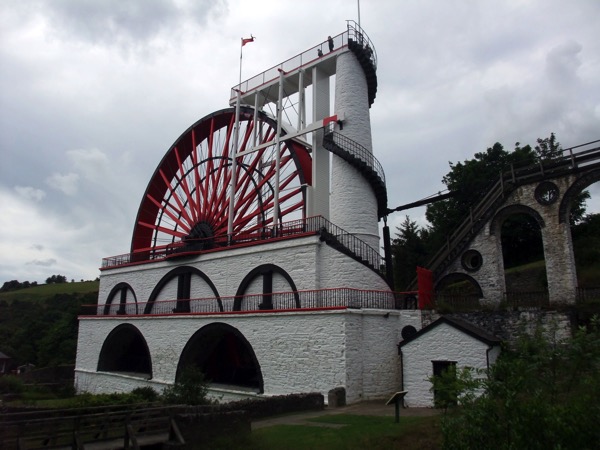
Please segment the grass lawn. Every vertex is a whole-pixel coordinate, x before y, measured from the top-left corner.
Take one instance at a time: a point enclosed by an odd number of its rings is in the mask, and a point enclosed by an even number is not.
[[[401,449],[405,450],[416,449],[441,449],[441,436],[438,416],[420,417],[400,417],[400,423],[395,423],[394,417],[343,415],[330,415],[309,419],[316,425],[277,425],[256,430],[249,436],[236,441],[225,439],[211,443],[211,448],[216,449],[244,448],[248,450],[310,450],[325,449],[329,450],[366,449]]]

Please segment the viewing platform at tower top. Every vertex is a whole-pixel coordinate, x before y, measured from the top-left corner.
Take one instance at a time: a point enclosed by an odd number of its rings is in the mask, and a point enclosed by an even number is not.
[[[336,57],[340,54],[350,50],[360,55],[359,59],[367,77],[369,88],[369,101],[371,105],[375,97],[377,83],[375,74],[377,66],[377,57],[375,48],[367,35],[355,21],[347,20],[347,30],[331,38],[332,50],[330,50],[330,41],[326,40],[295,56],[239,84],[232,87],[229,102],[231,106],[235,105],[239,91],[241,103],[259,108],[269,103],[275,103],[278,99],[278,85],[281,71],[285,80],[285,97],[290,96],[311,85],[312,81],[312,73],[310,69],[317,67],[325,74],[331,76],[336,74]]]

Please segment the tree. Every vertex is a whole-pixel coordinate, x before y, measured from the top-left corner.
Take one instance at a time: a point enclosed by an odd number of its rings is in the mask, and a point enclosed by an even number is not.
[[[415,221],[411,221],[408,215],[397,229],[398,232],[392,242],[392,255],[394,263],[394,277],[395,285],[400,289],[404,289],[412,282],[416,275],[416,267],[424,265],[427,259],[427,253],[423,236],[423,230],[420,229]]]
[[[430,241],[426,243],[429,247],[437,250],[463,221],[469,217],[470,208],[474,207],[477,203],[499,179],[501,173],[517,168],[535,164],[543,164],[561,157],[564,151],[555,136],[552,132],[549,138],[537,138],[537,144],[533,150],[529,145],[522,146],[518,141],[513,151],[508,153],[500,143],[495,144],[484,152],[476,153],[472,159],[456,163],[449,162],[450,170],[441,180],[454,195],[454,197],[428,205],[426,211],[426,217],[431,226],[429,230]],[[582,220],[585,215],[585,200],[590,197],[589,192],[584,191],[576,199],[571,207],[571,225],[575,224]],[[516,227],[513,234],[526,233],[530,227],[525,223],[513,223]]]
[[[5,292],[17,290],[21,289],[25,289],[30,287],[37,286],[37,282],[32,282],[26,281],[22,282],[22,283],[17,280],[12,280],[4,283],[2,287],[0,288],[0,292]]]
[[[484,152],[476,153],[473,159],[457,163],[449,163],[451,171],[443,177],[442,181],[455,196],[449,199],[428,205],[426,211],[426,217],[431,225],[431,234],[437,247],[443,243],[448,235],[468,216],[470,208],[474,206],[476,202],[499,178],[501,173],[510,169],[511,165],[515,166],[531,164],[535,162],[535,155],[530,146],[521,147],[517,142],[514,152],[507,152],[500,143],[496,143]]]
[[[538,161],[544,161],[556,159],[562,156],[563,151],[561,145],[556,139],[555,135],[552,131],[550,137],[542,139],[538,137],[537,142],[539,144],[534,147]]]
[[[51,275],[53,276],[47,278],[46,280],[46,284],[55,284],[66,283],[67,281],[67,277],[63,275]]]
[[[441,424],[444,437],[444,449],[572,449],[595,448],[600,440],[600,429],[597,425],[597,419],[600,415],[600,324],[596,316],[588,329],[580,328],[572,338],[562,340],[557,337],[556,330],[538,328],[533,335],[521,334],[514,347],[505,349],[490,371],[489,378],[476,378],[480,375],[462,371],[458,377],[459,382],[449,387],[457,390],[460,406],[448,412],[442,419]]]

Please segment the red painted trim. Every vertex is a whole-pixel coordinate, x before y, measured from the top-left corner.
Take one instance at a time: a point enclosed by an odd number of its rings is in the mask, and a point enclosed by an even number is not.
[[[337,122],[337,114],[324,118],[323,121],[323,127],[325,127],[329,124],[333,122],[333,123]]]
[[[313,232],[307,232],[290,236],[274,237],[262,240],[246,242],[232,245],[222,248],[218,248],[193,252],[185,252],[185,255],[213,253],[233,249],[249,247],[255,245],[259,245],[310,236],[315,235],[319,232],[315,231]],[[166,254],[164,257],[149,260],[133,262],[99,268],[100,271],[109,270],[116,268],[135,266],[145,264],[159,262],[167,260]],[[177,256],[184,254],[182,253],[178,253]]]
[[[77,319],[84,318],[110,319],[119,318],[134,318],[141,317],[145,318],[152,317],[170,317],[193,316],[234,315],[261,314],[287,313],[292,312],[301,313],[310,312],[345,310],[349,307],[342,306],[338,307],[306,308],[278,309],[280,310],[257,310],[241,311],[219,312],[191,313],[172,313],[150,314],[115,315],[79,315]]]

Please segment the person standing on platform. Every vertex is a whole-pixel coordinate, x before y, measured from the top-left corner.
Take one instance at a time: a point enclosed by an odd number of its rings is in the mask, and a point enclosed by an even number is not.
[[[334,42],[331,36],[328,36],[328,40],[329,50],[331,53],[334,49]]]

